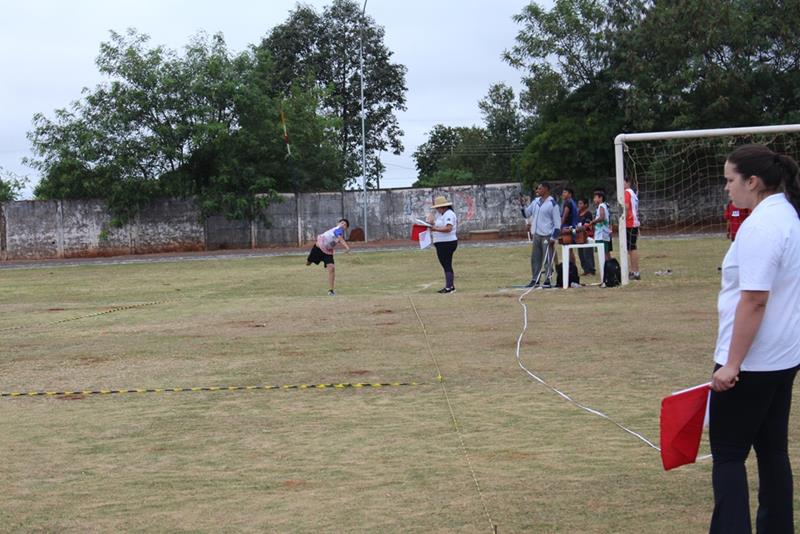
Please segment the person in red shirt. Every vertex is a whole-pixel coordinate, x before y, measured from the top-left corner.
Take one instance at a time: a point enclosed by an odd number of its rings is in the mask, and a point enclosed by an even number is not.
[[[750,210],[746,208],[739,208],[734,205],[732,201],[729,201],[724,213],[724,217],[727,222],[727,237],[732,241],[734,241],[737,232],[743,221],[747,218],[750,213]]]
[[[639,234],[640,221],[639,218],[639,201],[638,196],[632,185],[631,178],[626,176],[624,180],[625,189],[624,196],[626,219],[626,237],[627,249],[630,261],[630,265],[629,278],[633,280],[641,280],[639,268],[639,259],[637,242]]]

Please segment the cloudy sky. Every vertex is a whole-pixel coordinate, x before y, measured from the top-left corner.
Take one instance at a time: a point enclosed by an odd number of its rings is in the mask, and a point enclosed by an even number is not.
[[[38,111],[52,118],[53,111],[81,98],[81,89],[104,82],[95,65],[100,43],[109,39],[109,30],[121,32],[130,26],[151,36],[151,45],[162,45],[180,51],[198,31],[223,32],[230,51],[239,52],[258,42],[276,25],[284,21],[297,3],[293,0],[272,0],[257,2],[250,0],[31,0],[4,2],[0,31],[0,167],[38,181],[35,171],[22,165],[21,158],[30,155],[26,134],[31,128],[31,118]],[[402,156],[384,156],[383,161],[387,168],[381,187],[408,187],[417,177],[412,154],[435,124],[454,126],[482,124],[478,103],[493,83],[504,82],[519,91],[521,74],[501,61],[501,53],[512,46],[519,27],[512,19],[529,2],[519,0],[368,0],[366,11],[386,30],[385,43],[394,53],[394,61],[407,66],[407,111],[398,115],[406,150]],[[320,10],[329,1],[313,0],[305,2]],[[30,187],[24,197],[31,197]]]

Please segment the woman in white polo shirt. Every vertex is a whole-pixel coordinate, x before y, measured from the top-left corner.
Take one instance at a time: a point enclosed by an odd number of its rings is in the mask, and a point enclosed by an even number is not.
[[[431,228],[432,240],[436,249],[438,259],[443,269],[445,276],[445,286],[437,292],[444,294],[455,292],[454,275],[452,264],[453,255],[457,247],[457,218],[451,203],[443,196],[437,196],[432,207],[437,213],[429,215],[429,222],[433,224]]]
[[[793,533],[793,481],[788,452],[788,427],[793,382],[800,363],[800,238],[800,188],[797,163],[790,157],[776,154],[763,145],[745,145],[732,152],[725,163],[726,190],[735,205],[754,210],[744,222],[723,261],[721,290],[718,299],[719,325],[710,406],[710,441],[713,458],[712,483],[715,501],[710,533],[751,533],[751,523],[745,461],[752,446],[757,454],[759,481],[759,505],[756,521],[758,533]]]

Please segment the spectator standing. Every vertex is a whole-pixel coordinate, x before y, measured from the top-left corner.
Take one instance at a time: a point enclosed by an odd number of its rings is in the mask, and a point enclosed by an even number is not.
[[[562,191],[561,226],[562,229],[573,229],[577,227],[579,222],[578,210],[574,198],[574,192],[571,188],[566,188]],[[575,263],[575,258],[573,250],[569,249],[569,263]],[[561,261],[565,261],[563,257]]]
[[[603,242],[606,256],[607,259],[611,258],[611,254],[613,247],[611,233],[611,221],[610,212],[606,200],[605,192],[601,190],[594,191],[593,202],[597,208],[594,217],[590,223],[594,231],[594,237],[596,242]]]
[[[536,189],[537,198],[527,206],[522,208],[523,217],[531,219],[532,248],[531,261],[532,280],[525,287],[533,287],[539,283],[540,274],[544,266],[545,270],[545,277],[542,288],[552,288],[551,279],[553,262],[555,254],[555,240],[560,230],[561,222],[561,216],[559,207],[556,201],[550,194],[550,185],[546,182],[542,182]]]
[[[712,482],[715,503],[709,532],[727,534],[750,533],[752,528],[745,461],[752,447],[756,452],[759,484],[756,529],[759,533],[793,534],[793,482],[788,450],[788,432],[793,382],[800,366],[800,276],[796,273],[800,259],[800,183],[797,163],[790,157],[777,154],[764,145],[743,145],[729,155],[724,167],[727,191],[734,205],[752,210],[740,228],[723,261],[721,288],[717,304],[719,322],[711,387],[709,437],[713,457]]]
[[[630,261],[630,267],[629,278],[635,280],[641,280],[639,265],[639,259],[637,242],[638,240],[640,224],[639,213],[639,201],[637,193],[632,187],[631,179],[626,176],[624,180],[625,189],[624,196],[626,219],[626,246]]]
[[[583,198],[578,200],[577,206],[578,212],[579,224],[585,229],[587,238],[595,236],[591,224],[593,215],[589,207],[588,199]],[[584,276],[591,276],[595,275],[594,248],[578,248],[578,254]]]
[[[727,237],[732,241],[734,241],[739,228],[750,213],[750,209],[736,207],[732,201],[729,201],[724,213],[724,217],[727,224]]]

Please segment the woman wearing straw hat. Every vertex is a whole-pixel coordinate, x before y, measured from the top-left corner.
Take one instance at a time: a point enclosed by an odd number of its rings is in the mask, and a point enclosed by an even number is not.
[[[444,271],[445,277],[445,286],[437,292],[443,294],[455,292],[452,262],[453,255],[457,247],[457,217],[452,208],[452,202],[447,201],[445,196],[436,196],[432,207],[436,212],[435,216],[432,212],[428,217],[428,222],[434,225],[430,228],[432,235],[432,240],[436,249],[438,259]]]

